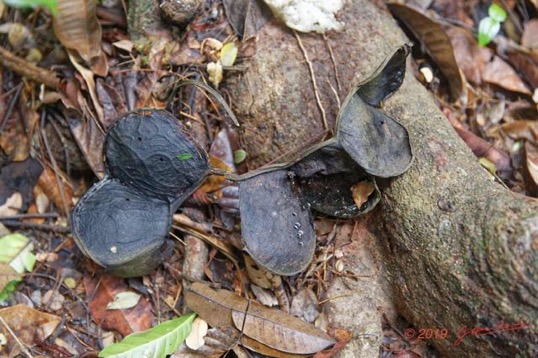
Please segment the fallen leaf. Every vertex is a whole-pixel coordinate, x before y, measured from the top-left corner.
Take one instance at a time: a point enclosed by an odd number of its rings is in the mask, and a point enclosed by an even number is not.
[[[523,166],[523,174],[525,185],[526,191],[528,195],[534,197],[538,197],[538,149],[531,144],[532,143],[526,142],[524,148],[524,154],[525,162]]]
[[[58,211],[65,215],[68,215],[73,206],[73,199],[71,186],[65,180],[61,175],[59,179],[61,185],[59,188],[56,176],[51,168],[46,166],[40,176],[37,183],[43,192],[54,204]]]
[[[459,99],[465,91],[465,81],[454,56],[454,51],[450,39],[445,32],[439,23],[430,18],[426,15],[412,8],[405,5],[393,3],[386,4],[392,14],[405,24],[409,29],[422,44],[435,63],[444,75],[449,84],[451,96],[453,100]]]
[[[36,259],[32,251],[34,247],[28,238],[21,234],[17,233],[13,233],[3,236],[0,240],[0,247],[2,247],[0,254],[0,262],[6,263],[15,269],[15,271],[21,274],[25,272],[32,272]]]
[[[13,207],[21,208],[23,211],[27,210],[27,206],[33,201],[32,193],[35,186],[42,171],[42,167],[37,160],[30,157],[22,162],[12,162],[2,167],[0,174],[0,203],[3,204],[4,208],[9,209],[9,207],[5,205],[5,201],[15,193],[18,193],[21,198],[13,197],[12,202]],[[4,214],[7,215],[14,215],[12,214]]]
[[[141,295],[131,291],[121,292],[115,295],[112,301],[108,303],[107,308],[109,310],[122,309],[126,309],[131,308],[137,305],[141,297]]]
[[[205,338],[205,344],[196,351],[193,351],[188,348],[184,342],[180,347],[170,358],[190,358],[194,357],[213,358],[218,358],[223,356],[227,352],[237,345],[240,334],[238,330],[232,327],[223,327],[219,328],[213,328],[209,329]]]
[[[86,117],[80,118],[67,114],[69,125],[72,133],[88,164],[94,173],[99,178],[105,177],[104,176],[105,171],[103,161],[103,150],[105,134],[101,128],[97,124],[95,119]]]
[[[245,41],[255,36],[258,32],[272,16],[272,13],[269,7],[265,4],[263,0],[224,0],[223,3],[228,21],[236,33]]]
[[[193,350],[197,350],[205,344],[204,338],[208,331],[208,326],[207,322],[202,319],[198,317],[193,321],[191,331],[187,337],[185,343],[187,347]]]
[[[121,279],[107,275],[103,275],[99,279],[95,279],[85,276],[83,280],[87,296],[91,298],[89,302],[90,311],[93,318],[103,329],[110,330],[115,330],[125,336],[135,332],[146,330],[151,327],[153,316],[151,305],[147,299],[143,297],[139,300],[138,304],[132,308],[121,310],[107,310],[107,306],[116,294],[127,291],[127,287],[123,279]]]
[[[9,296],[8,295],[12,293],[14,288],[16,287],[16,283],[22,279],[23,275],[19,273],[12,267],[8,264],[0,261],[0,302]]]
[[[290,309],[290,314],[304,319],[306,322],[313,323],[319,314],[318,307],[319,304],[316,296],[312,289],[307,288],[299,291],[293,298]]]
[[[358,183],[351,188],[352,192],[352,196],[355,203],[358,208],[362,207],[362,205],[368,201],[370,196],[375,190],[375,186],[372,182],[368,181],[363,181]]]
[[[96,15],[96,0],[58,0],[58,15],[53,17],[53,26],[56,36],[66,48],[76,50],[85,61],[90,62],[92,58],[99,56],[101,49],[101,37],[102,31]]]
[[[477,85],[482,85],[482,74],[486,65],[489,63],[493,55],[493,51],[486,47],[479,47],[473,35],[470,31],[454,26],[452,26],[447,28],[446,32],[450,39],[452,44],[454,56],[458,66],[461,70],[467,80]]]
[[[307,357],[304,355],[292,354],[288,352],[283,352],[270,347],[259,342],[247,336],[241,336],[241,344],[245,347],[258,353],[265,356],[280,358],[292,358]]]
[[[526,140],[532,143],[536,143],[538,140],[538,121],[534,120],[519,120],[513,122],[507,123],[500,126],[500,129],[514,140]]]
[[[43,296],[42,300],[45,305],[49,308],[54,311],[60,310],[63,306],[65,299],[65,297],[56,290],[51,290],[46,291]]]
[[[247,301],[229,291],[214,289],[202,283],[193,283],[190,288],[186,291],[185,298],[187,306],[194,311],[212,327],[218,327],[233,326],[233,322],[231,314],[232,310],[245,311],[248,305]]]
[[[185,339],[191,330],[192,322],[196,316],[192,312],[177,318],[167,321],[145,331],[132,334],[126,337],[120,342],[108,346],[99,353],[98,357],[113,357],[117,358],[142,357],[165,357],[175,351]]]
[[[0,309],[0,317],[4,322],[0,323],[0,331],[7,339],[7,347],[9,352],[18,344],[11,333],[6,330],[5,325],[7,324],[17,338],[24,344],[28,346],[32,346],[40,344],[52,334],[62,319],[57,316],[42,312],[22,304]]]
[[[515,48],[507,50],[508,59],[517,71],[521,73],[524,79],[534,88],[538,88],[538,50],[530,51],[525,50],[520,48]]]
[[[269,275],[273,276],[270,273],[257,264],[255,262],[250,256],[244,254],[245,267],[249,278],[252,283],[262,288],[267,289],[272,287],[271,283],[268,277]]]
[[[220,61],[223,67],[224,66],[233,66],[237,57],[238,51],[238,49],[234,42],[229,42],[224,44],[221,50],[220,55]]]
[[[0,207],[0,217],[4,217],[13,216],[19,213],[23,206],[23,200],[22,195],[18,192],[14,192],[16,193],[11,194]]]
[[[313,354],[335,343],[335,340],[322,331],[298,318],[289,315],[279,310],[267,308],[255,302],[250,302],[247,312],[233,310],[232,315],[233,321],[236,327],[242,331],[245,335],[261,343],[277,350],[294,354]]]
[[[531,95],[530,91],[512,67],[498,56],[494,56],[494,60],[487,64],[484,69],[483,76],[484,81],[504,88],[510,91]]]
[[[276,306],[279,304],[277,299],[275,295],[272,291],[263,289],[258,286],[254,285],[251,285],[250,287],[256,298],[258,302],[259,302],[265,306],[271,307]]]
[[[531,19],[525,23],[523,31],[521,38],[521,44],[526,47],[533,49],[538,48],[538,19]]]

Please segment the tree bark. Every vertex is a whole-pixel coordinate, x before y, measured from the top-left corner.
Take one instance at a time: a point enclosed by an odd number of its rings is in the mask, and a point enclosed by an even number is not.
[[[399,177],[381,183],[383,198],[379,208],[356,223],[362,236],[351,238],[358,251],[364,238],[373,237],[376,243],[367,245],[371,257],[379,257],[385,264],[378,262],[379,282],[387,279],[399,312],[418,329],[435,328],[449,330],[448,338],[429,340],[445,357],[538,356],[538,201],[512,193],[490,180],[471,152],[456,134],[429,94],[413,77],[413,70],[409,68],[402,88],[385,103],[384,110],[405,125],[409,131],[416,159],[409,171]],[[305,58],[306,53],[313,68],[322,106],[331,129],[339,106],[335,91],[343,99],[352,86],[369,75],[394,48],[408,41],[381,2],[358,0],[349,2],[338,18],[347,24],[344,33],[328,33],[326,38],[316,34],[299,34],[303,52],[294,33],[274,19],[258,33],[255,55],[245,60],[248,70],[238,77],[228,76],[226,87],[231,96],[234,110],[242,122],[245,147],[250,156],[250,167],[255,167],[303,147],[309,138],[318,139],[324,131],[322,113],[315,97],[312,81]],[[330,301],[326,307],[335,326],[352,324],[347,307],[362,290],[346,288],[338,278],[330,291],[353,295],[340,305]],[[467,335],[460,344],[454,344],[464,327],[496,327],[494,333],[485,335]],[[351,267],[365,265],[361,255],[349,255],[347,263]],[[359,345],[351,346],[343,356],[359,356]],[[503,324],[522,324],[509,330]],[[332,61],[329,47],[335,56]]]

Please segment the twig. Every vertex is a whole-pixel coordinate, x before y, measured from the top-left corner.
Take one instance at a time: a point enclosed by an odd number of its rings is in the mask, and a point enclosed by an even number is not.
[[[24,345],[18,338],[15,334],[11,329],[5,320],[0,316],[0,320],[2,323],[13,337],[20,347],[23,353],[27,356],[31,358],[32,358],[32,355],[31,354]]]
[[[303,55],[308,66],[310,74],[314,89],[314,93],[316,98],[317,104],[322,116],[322,119],[324,128],[324,132],[327,133],[328,129],[328,124],[325,111],[322,104],[321,105],[321,100],[319,95],[319,91],[316,80],[315,81],[315,76],[311,61],[309,60],[308,55],[305,49],[299,36],[295,30],[294,34],[303,53]]]
[[[41,83],[50,88],[55,89],[58,87],[60,81],[54,72],[38,67],[31,63],[21,58],[16,56],[4,48],[0,46],[0,64],[8,69],[36,82]]]
[[[66,227],[54,225],[40,224],[35,223],[31,222],[22,222],[14,220],[5,220],[2,218],[0,218],[0,222],[6,226],[15,227],[25,228],[29,228],[38,230],[49,231],[60,233],[69,233],[70,229]]]
[[[329,52],[335,75],[335,80],[339,91],[343,90],[342,89],[340,84],[338,70],[336,64],[336,62],[332,48],[329,41],[325,34],[323,34],[323,38],[325,43],[327,46]],[[337,98],[339,102],[338,94]]]

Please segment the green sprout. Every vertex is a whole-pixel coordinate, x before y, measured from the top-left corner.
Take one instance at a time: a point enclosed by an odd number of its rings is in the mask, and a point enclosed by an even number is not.
[[[188,159],[192,159],[193,157],[194,156],[190,153],[184,153],[177,155],[176,158],[181,161],[188,160]]]
[[[479,24],[478,35],[478,43],[480,47],[484,47],[491,42],[491,41],[498,33],[500,29],[500,24],[506,20],[507,14],[505,10],[497,4],[493,3],[488,9],[488,14],[489,16],[482,19]]]

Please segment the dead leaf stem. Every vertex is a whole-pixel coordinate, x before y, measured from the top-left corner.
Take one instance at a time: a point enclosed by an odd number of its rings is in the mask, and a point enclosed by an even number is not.
[[[322,116],[324,131],[326,134],[328,131],[328,124],[325,111],[320,99],[319,92],[312,64],[305,49],[299,36],[296,31],[293,31],[306,62],[308,66],[313,86],[317,104]]]
[[[336,65],[336,62],[332,48],[328,39],[326,35],[324,34],[323,33],[323,38],[329,52],[335,76],[335,80],[339,91],[342,91],[339,79],[338,69]],[[338,95],[336,95],[338,102],[340,102]],[[329,83],[330,85],[330,80]],[[331,86],[332,88],[332,83]]]
[[[55,73],[51,71],[41,68],[19,57],[2,47],[0,47],[0,65],[22,76],[39,83],[42,83],[49,88],[56,89],[60,82]]]

